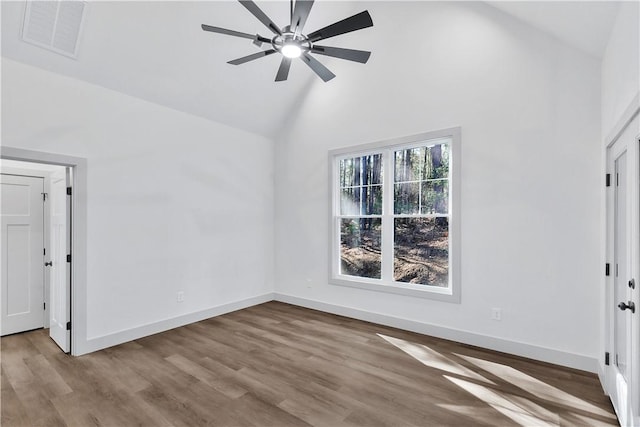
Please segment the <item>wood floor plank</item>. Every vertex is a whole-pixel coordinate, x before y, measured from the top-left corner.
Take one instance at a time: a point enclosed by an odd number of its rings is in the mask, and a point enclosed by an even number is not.
[[[10,382],[4,373],[4,365],[0,374],[1,380],[1,386],[2,392],[0,404],[0,425],[6,423],[9,425],[15,425],[19,426],[28,424],[28,412],[15,392]]]
[[[237,408],[242,408],[245,416],[255,425],[269,427],[309,427],[309,424],[296,416],[259,398],[252,393],[247,393],[238,399],[235,403]]]
[[[441,426],[580,425],[617,426],[616,416],[595,375],[423,335],[276,302],[271,302],[203,321],[76,358],[63,354],[43,330],[3,337],[0,341],[1,426],[148,426],[153,427],[186,426],[236,427],[289,426],[341,427],[370,426]]]
[[[171,425],[180,426],[193,426],[206,425],[208,420],[202,417],[197,413],[193,411],[191,407],[172,394],[167,392],[156,386],[152,386],[137,393],[150,405],[155,408],[168,420]]]
[[[69,426],[84,426],[88,427],[101,426],[102,424],[95,414],[92,408],[96,405],[94,399],[88,399],[85,395],[74,392],[69,394],[52,399],[52,403],[65,422]],[[27,424],[10,424],[13,425],[29,425]]]
[[[182,371],[196,378],[231,399],[236,399],[247,393],[247,390],[239,386],[233,381],[226,377],[216,374],[208,369],[184,356],[177,354],[165,358],[165,359]]]
[[[54,397],[72,392],[72,390],[56,370],[55,371],[42,353],[38,355],[24,359],[26,365],[37,378],[37,380],[47,392],[50,399]]]

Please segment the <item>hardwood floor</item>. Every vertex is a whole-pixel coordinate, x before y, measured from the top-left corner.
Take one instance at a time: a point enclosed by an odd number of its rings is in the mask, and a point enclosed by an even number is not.
[[[468,346],[276,302],[271,302],[79,357],[63,355],[43,330],[1,338],[1,426],[310,426],[468,426],[617,425],[616,417],[595,375]]]

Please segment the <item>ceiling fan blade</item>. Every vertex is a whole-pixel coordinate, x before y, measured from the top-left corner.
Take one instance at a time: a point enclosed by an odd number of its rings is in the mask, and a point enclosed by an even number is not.
[[[373,23],[370,15],[367,10],[362,12],[308,34],[309,41],[314,42],[354,31],[373,26]]]
[[[303,53],[301,57],[304,63],[308,65],[324,82],[326,82],[334,78],[336,76],[322,64],[314,58],[307,53]]]
[[[314,53],[329,56],[361,63],[366,63],[371,55],[371,52],[367,51],[349,49],[325,46],[314,45],[311,50]]]
[[[228,63],[234,65],[238,65],[254,60],[267,56],[276,52],[275,48],[269,50],[265,51],[260,51],[260,52],[243,57],[230,61],[228,61]]]
[[[268,28],[275,34],[282,35],[282,31],[252,0],[238,0],[241,4]]]
[[[290,28],[292,32],[300,34],[302,31],[314,2],[313,0],[296,0],[294,10],[292,16]]]
[[[291,64],[291,58],[288,58],[283,56],[282,60],[275,79],[276,82],[280,81],[284,81],[287,80]]]
[[[269,43],[272,41],[270,39],[263,37],[257,34],[253,35],[251,34],[223,28],[202,24],[201,26],[204,31],[206,31],[228,35],[233,36],[255,40],[254,41],[257,45],[258,43],[256,42]]]
[[[240,32],[223,28],[202,24],[201,27],[205,31],[213,32],[223,34],[250,39],[255,39],[256,35]]]

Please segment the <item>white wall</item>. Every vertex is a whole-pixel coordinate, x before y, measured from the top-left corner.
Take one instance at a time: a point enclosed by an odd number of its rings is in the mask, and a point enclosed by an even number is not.
[[[376,2],[371,6],[375,28],[368,32],[366,45],[339,44],[346,47],[369,48],[374,52],[367,66],[334,60],[325,62],[339,77],[326,84],[319,81],[312,87],[290,127],[281,134],[276,145],[276,291],[282,299],[341,312],[381,320],[503,350],[595,371],[600,339],[597,334],[599,326],[600,238],[600,61],[572,49],[483,3],[431,2]],[[328,149],[457,126],[462,126],[462,276],[462,301],[461,305],[337,286],[328,284]],[[490,320],[490,308],[502,307],[502,322]]]
[[[2,145],[81,157],[88,159],[88,214],[87,341],[98,340],[86,349],[95,349],[194,319],[193,313],[210,313],[213,308],[262,298],[271,299],[273,288],[273,143],[267,139],[89,84],[3,58],[2,65]],[[185,291],[185,302],[176,303],[177,291]]]
[[[640,92],[640,2],[621,2],[619,11],[602,62],[602,127],[603,139],[609,137],[614,128],[622,118],[623,114],[633,100]]]

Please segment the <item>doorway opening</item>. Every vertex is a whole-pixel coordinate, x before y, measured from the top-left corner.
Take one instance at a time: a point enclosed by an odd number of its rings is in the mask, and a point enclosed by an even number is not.
[[[2,336],[43,328],[48,329],[50,337],[67,354],[71,349],[70,319],[71,315],[71,269],[72,167],[50,164],[0,159],[0,216],[2,221],[1,256],[2,266],[1,289],[0,332]]]
[[[62,302],[66,301],[67,305],[64,310],[57,311],[64,314],[65,319],[60,314],[59,324],[63,330],[67,344],[60,345],[64,350],[72,355],[81,355],[91,351],[87,338],[87,311],[86,298],[87,292],[86,281],[87,275],[86,242],[87,222],[87,162],[85,158],[4,146],[0,146],[0,160],[11,160],[29,163],[35,169],[42,169],[46,165],[63,167],[65,172],[64,179],[66,187],[62,187],[62,178],[56,183],[65,190],[63,196],[67,198],[67,190],[72,193],[67,199],[67,208],[64,216],[67,228],[64,234],[69,236],[66,253],[59,251],[64,257],[56,266],[66,265],[66,293],[60,293],[56,297],[62,308]],[[51,262],[55,264],[55,260],[43,258],[45,248],[39,248],[42,266],[48,270],[50,266],[44,266],[44,262]],[[48,309],[53,310],[50,289],[46,289],[49,295]],[[49,218],[53,223],[61,218]],[[0,304],[7,302],[0,296]],[[52,323],[48,314],[50,331]],[[44,311],[44,302],[42,302],[41,310]],[[3,230],[0,234],[4,236],[6,234]]]

